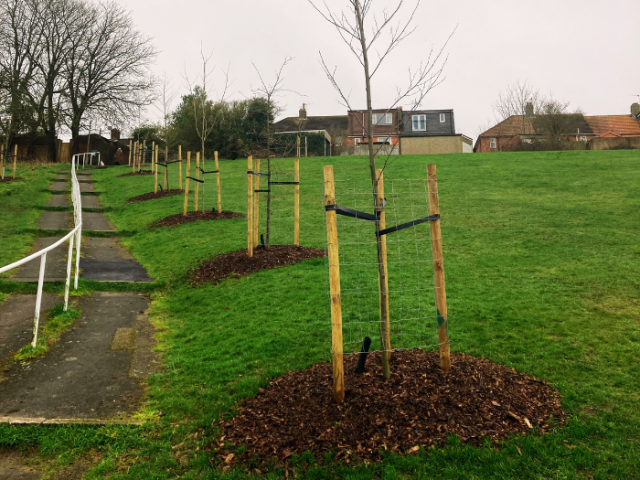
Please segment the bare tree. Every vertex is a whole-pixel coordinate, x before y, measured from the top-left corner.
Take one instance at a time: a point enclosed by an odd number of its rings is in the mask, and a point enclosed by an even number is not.
[[[497,99],[493,104],[494,111],[499,118],[503,120],[515,115],[520,115],[525,116],[527,112],[527,105],[531,104],[534,114],[540,112],[546,100],[539,90],[530,85],[527,80],[523,81],[518,80],[514,83],[506,86],[504,90],[500,91]]]
[[[273,121],[276,115],[280,112],[280,108],[275,99],[288,90],[284,88],[284,79],[283,74],[284,70],[291,61],[292,57],[286,56],[280,66],[275,72],[275,76],[271,82],[266,81],[254,63],[251,63],[258,75],[260,86],[254,90],[254,94],[265,99],[267,103],[267,120],[265,128],[260,134],[263,138],[263,142],[266,147],[267,167],[268,181],[271,181],[271,168],[272,146],[274,143],[274,136]],[[271,189],[268,187],[267,198],[266,234],[265,247],[268,248],[270,244],[271,222]]]
[[[366,131],[368,140],[369,164],[375,213],[382,212],[383,206],[376,193],[378,180],[376,173],[376,156],[373,140],[372,97],[371,81],[389,55],[414,31],[413,20],[420,4],[418,0],[403,19],[405,0],[396,0],[390,8],[384,7],[374,13],[375,0],[344,0],[345,8],[339,11],[332,11],[325,1],[320,7],[315,0],[308,0],[315,10],[328,22],[335,27],[338,33],[362,67],[364,75],[364,85],[366,93],[367,119]],[[426,59],[417,68],[408,70],[408,83],[405,88],[397,89],[395,100],[390,109],[394,108],[402,102],[409,102],[415,109],[420,105],[430,90],[441,82],[445,61],[440,60],[447,42],[436,54],[432,49]],[[381,303],[386,304],[388,296],[386,275],[383,264],[382,238],[379,234],[380,230],[380,222],[376,221],[379,284]],[[321,53],[321,63],[327,76],[346,106],[351,110],[348,97],[338,83],[336,76],[336,69],[329,69]],[[385,338],[381,334],[383,375],[386,379],[390,377],[388,350]],[[381,308],[381,324],[387,324],[386,308]],[[371,59],[373,53],[377,54],[377,58]],[[382,169],[386,167],[388,156]]]
[[[556,100],[551,98],[544,103],[541,110],[535,117],[533,124],[537,135],[540,136],[545,145],[545,149],[552,150],[563,150],[565,138],[576,135],[578,127],[586,123],[583,114],[579,109],[573,110],[569,110],[569,103]]]
[[[135,119],[141,107],[151,104],[156,97],[155,89],[156,83],[150,74],[149,67],[157,53],[149,38],[137,31],[127,10],[114,2],[102,2],[95,5],[84,5],[80,23],[82,31],[72,38],[72,45],[65,59],[65,75],[66,85],[65,94],[69,103],[68,125],[71,131],[75,149],[77,149],[76,141],[86,113],[106,119],[112,124],[121,125]]]

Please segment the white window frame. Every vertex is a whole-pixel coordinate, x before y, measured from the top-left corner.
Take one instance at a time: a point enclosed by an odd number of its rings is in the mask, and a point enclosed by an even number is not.
[[[420,114],[416,115],[412,115],[412,131],[425,131],[426,133],[427,127],[426,115]],[[419,126],[421,122],[424,126],[424,128],[416,128],[416,121]]]
[[[373,116],[372,121],[374,128],[375,126],[384,125],[392,125],[393,121],[392,114],[390,113],[373,113],[372,116]]]
[[[581,136],[580,139],[580,141],[585,142],[589,141],[587,140],[587,136]]]
[[[440,113],[439,117],[440,123],[445,123],[446,121],[446,114],[444,113]]]
[[[495,138],[491,138],[490,141],[490,148],[497,148],[497,139]]]
[[[355,138],[354,140],[354,144],[356,145],[360,145],[361,143],[361,139],[359,138]]]
[[[392,145],[392,138],[389,136],[385,136],[383,137],[377,137],[377,141],[378,143],[382,143],[390,145]]]

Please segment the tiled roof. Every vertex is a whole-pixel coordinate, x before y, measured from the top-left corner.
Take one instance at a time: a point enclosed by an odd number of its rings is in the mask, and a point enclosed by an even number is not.
[[[302,130],[328,130],[348,130],[348,117],[346,116],[309,116],[302,126]],[[297,132],[299,117],[289,117],[275,123],[276,131],[279,132]]]
[[[623,136],[640,136],[640,122],[629,115],[606,115],[604,116],[585,116],[586,120],[595,134],[599,136],[609,133],[612,133]]]
[[[522,115],[512,115],[480,135],[482,137],[494,137],[520,135],[530,135],[535,134],[532,119],[526,118]]]

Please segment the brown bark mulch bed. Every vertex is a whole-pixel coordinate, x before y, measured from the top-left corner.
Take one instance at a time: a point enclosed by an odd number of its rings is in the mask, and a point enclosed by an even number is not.
[[[244,214],[224,210],[220,212],[208,211],[188,212],[186,217],[182,214],[175,214],[157,221],[152,224],[153,227],[169,227],[176,226],[197,221],[216,220],[226,220],[230,219],[245,218]]]
[[[127,200],[127,203],[136,203],[154,199],[162,198],[175,195],[184,194],[184,190],[178,189],[169,189],[165,190],[161,190],[156,193],[152,192],[132,197]]]
[[[452,354],[452,369],[447,375],[442,372],[438,353],[416,349],[392,353],[392,378],[384,382],[381,374],[380,357],[378,353],[369,354],[366,373],[359,375],[354,373],[358,355],[345,356],[346,398],[341,406],[332,400],[332,369],[330,363],[321,363],[301,372],[291,372],[260,389],[255,398],[244,400],[238,407],[237,416],[230,420],[220,419],[221,435],[209,447],[218,456],[211,461],[222,465],[283,463],[292,455],[309,451],[319,460],[328,452],[335,451],[338,462],[380,461],[382,451],[406,454],[445,443],[451,434],[463,441],[479,446],[485,437],[497,442],[512,434],[523,434],[532,430],[547,432],[552,424],[563,425],[565,417],[560,405],[558,392],[545,382],[517,372],[511,368],[464,354]],[[245,452],[237,454],[239,445],[247,447]]]
[[[140,172],[131,172],[124,174],[118,176],[118,178],[123,177],[135,176],[148,175],[153,175],[154,173],[155,172],[147,171],[144,171]]]
[[[0,178],[0,183],[8,183],[8,182],[21,180],[24,178],[20,177],[13,178],[7,177],[6,177],[3,179]]]
[[[276,268],[296,263],[306,259],[326,257],[326,251],[322,249],[292,245],[275,245],[266,250],[260,247],[254,250],[254,256],[249,258],[246,250],[242,250],[226,253],[205,261],[197,268],[190,272],[193,285],[208,282],[219,283],[223,278],[233,276],[238,277],[252,274],[261,270]]]

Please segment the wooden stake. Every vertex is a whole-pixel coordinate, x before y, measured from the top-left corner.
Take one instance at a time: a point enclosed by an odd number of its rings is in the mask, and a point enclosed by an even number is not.
[[[294,187],[294,245],[300,245],[300,219],[299,196],[300,190],[299,183],[300,179],[299,172],[299,160],[297,157],[294,161],[294,181],[296,184]]]
[[[381,236],[382,259],[385,281],[387,295],[384,296],[380,295],[380,329],[382,350],[387,352],[387,356],[390,361],[391,355],[390,326],[390,313],[388,292],[389,292],[386,236]],[[383,169],[376,170],[377,184],[376,188],[378,204],[383,206],[384,202],[384,190]],[[383,207],[380,213],[380,230],[386,229],[385,209]]]
[[[14,151],[13,168],[13,179],[17,178],[16,177],[17,160],[18,154],[18,147],[17,143],[14,147]]]
[[[3,143],[1,144],[0,145],[0,176],[4,177],[3,171],[4,165],[4,143]]]
[[[158,145],[157,147],[154,143],[154,147],[152,151],[152,167],[154,175],[154,193],[157,193],[158,181]]]
[[[259,218],[260,214],[259,209],[259,202],[260,194],[256,192],[254,195],[254,203],[253,207],[254,211],[253,230],[253,242],[254,248],[257,248],[259,241]],[[255,175],[254,185],[254,191],[260,189],[260,175]],[[255,165],[254,170],[255,174],[259,174],[260,172],[260,159],[255,159]]]
[[[183,185],[182,176],[182,160],[181,149],[181,145],[179,145],[178,148],[179,171],[179,189],[182,189]]]
[[[189,185],[190,167],[191,155],[191,151],[187,152],[187,164],[185,180],[185,194],[184,205],[183,216],[186,216],[188,211],[188,203]]]
[[[309,137],[305,136],[305,158],[309,157],[308,156],[308,138]]]
[[[217,191],[217,211],[220,212],[222,211],[221,202],[221,190],[220,179],[219,162],[218,153],[216,150],[214,153],[215,166],[215,170],[217,171],[216,175]]]
[[[168,188],[168,164],[167,166],[168,158],[168,146],[169,145],[165,146],[165,153],[164,164],[165,162],[164,172],[163,189],[167,190]]]
[[[441,368],[447,373],[451,368],[450,350],[448,333],[447,310],[442,242],[440,220],[430,221],[432,251],[434,270],[436,301],[438,325],[439,346],[441,363]],[[429,201],[429,211],[430,215],[440,215],[437,180],[436,168],[436,164],[428,164],[427,169]]]
[[[253,198],[254,194],[253,181],[253,157],[249,155],[247,164],[248,172],[247,170],[248,190],[248,208],[247,212],[248,228],[248,235],[247,239],[248,251],[248,256],[253,257],[253,211]]]
[[[130,140],[129,145],[129,151],[128,166],[131,167],[132,159],[132,140]]]
[[[198,206],[199,186],[199,182],[196,182],[195,187],[195,194],[194,211],[197,212],[198,210]],[[196,170],[195,179],[199,179],[200,157],[200,152],[196,152]]]
[[[301,154],[301,146],[300,137],[298,134],[297,138],[297,142],[296,158],[300,158]]]
[[[338,238],[336,212],[332,210],[327,210],[326,215],[328,254],[330,282],[331,315],[332,335],[332,356],[333,378],[333,396],[336,403],[344,402],[345,390],[343,356],[342,308],[341,303]],[[335,191],[333,166],[324,166],[324,182],[325,206],[335,205]]]

